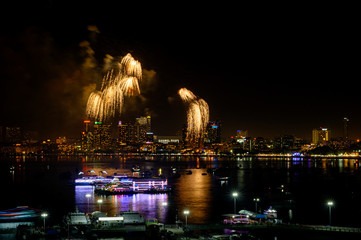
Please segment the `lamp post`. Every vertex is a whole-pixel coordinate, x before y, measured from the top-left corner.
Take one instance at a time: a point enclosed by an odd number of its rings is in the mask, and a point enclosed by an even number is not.
[[[44,230],[45,232],[46,223],[45,225],[45,220],[48,215],[47,213],[43,213],[42,212],[41,217],[43,217],[43,220]]]
[[[103,202],[103,200],[102,199],[98,199],[97,202],[99,205],[99,210],[101,213],[101,205]]]
[[[88,194],[85,195],[85,196],[87,199],[87,210],[89,213],[89,200],[91,196],[92,195],[88,193]]]
[[[334,204],[334,202],[332,201],[328,201],[327,204],[329,208],[329,225],[331,225],[331,209]]]
[[[236,210],[236,199],[238,195],[238,193],[237,192],[233,192],[232,195],[234,198],[234,213],[236,214],[237,213]]]
[[[189,210],[184,210],[184,212],[183,212],[185,216],[186,220],[186,228],[187,226],[187,217],[189,213]]]
[[[256,214],[257,212],[258,208],[257,210],[257,205],[260,200],[260,198],[254,198],[253,200],[255,203],[255,210]]]

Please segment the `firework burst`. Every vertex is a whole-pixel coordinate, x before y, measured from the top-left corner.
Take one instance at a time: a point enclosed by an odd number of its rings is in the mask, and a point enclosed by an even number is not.
[[[187,106],[187,132],[186,141],[192,144],[197,144],[202,145],[204,139],[204,135],[209,119],[209,108],[207,103],[202,99],[193,94],[192,92],[185,88],[181,88],[178,92],[182,100]]]
[[[121,61],[118,65],[118,69],[111,69],[104,75],[101,88],[101,91],[96,91],[91,93],[88,99],[86,110],[86,113],[88,117],[97,121],[106,121],[115,118],[117,111],[120,115],[124,100],[124,96],[132,96],[140,94],[139,82],[142,77],[142,71],[140,62],[137,61],[128,53]]]

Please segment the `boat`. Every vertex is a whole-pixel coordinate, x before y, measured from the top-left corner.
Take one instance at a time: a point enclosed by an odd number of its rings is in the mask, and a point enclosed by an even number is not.
[[[224,218],[223,223],[226,224],[231,224],[229,225],[238,224],[250,224],[250,221],[248,215],[238,214],[224,214],[223,216]]]
[[[138,165],[134,165],[132,168],[132,172],[140,172],[140,167]]]
[[[224,177],[216,176],[216,180],[224,181],[228,181],[229,179],[229,177]]]
[[[167,179],[163,178],[134,178],[128,177],[130,178],[121,178],[118,182],[114,182],[107,184],[97,184],[95,188],[95,193],[105,195],[125,195],[139,193],[166,193],[171,191],[171,187],[168,187],[168,183]]]

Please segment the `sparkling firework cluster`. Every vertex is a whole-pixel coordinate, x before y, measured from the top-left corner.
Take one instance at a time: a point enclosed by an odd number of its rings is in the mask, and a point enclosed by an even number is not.
[[[105,122],[114,119],[117,113],[120,115],[124,101],[124,96],[134,96],[140,94],[139,82],[142,80],[142,70],[140,62],[136,61],[129,53],[117,64],[117,67],[108,71],[103,78],[101,90],[92,92],[89,97],[87,102],[86,113],[89,118],[98,121]],[[186,141],[195,146],[203,142],[204,136],[209,119],[209,108],[207,103],[202,99],[193,94],[192,92],[185,88],[181,88],[178,93],[185,104],[187,108],[187,132]]]
[[[182,100],[187,106],[187,132],[186,139],[188,143],[195,144],[200,144],[203,142],[204,136],[209,119],[209,108],[207,102],[193,94],[191,91],[185,88],[181,88],[178,92]]]
[[[140,62],[136,60],[128,53],[118,64],[118,68],[109,70],[103,78],[101,90],[92,92],[89,97],[87,102],[86,113],[88,117],[97,121],[106,121],[114,118],[117,112],[120,114],[121,112],[124,100],[124,96],[132,96],[140,94],[139,82],[142,78],[142,70]]]

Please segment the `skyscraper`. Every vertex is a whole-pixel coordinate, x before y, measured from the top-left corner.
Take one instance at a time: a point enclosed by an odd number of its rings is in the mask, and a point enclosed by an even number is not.
[[[95,122],[94,126],[93,137],[93,145],[95,149],[110,149],[112,144],[111,129],[111,125],[104,124],[101,122]]]
[[[330,140],[331,132],[332,131],[326,128],[321,127],[318,129],[313,129],[312,134],[312,143],[316,144],[316,145],[320,144],[324,144],[328,141]]]
[[[120,143],[123,144],[129,143],[129,128],[128,124],[123,123],[120,121],[119,120],[118,131],[119,134],[118,137]]]
[[[207,124],[206,137],[206,142],[211,143],[220,143],[221,141],[221,122],[217,120],[215,121],[210,121],[208,125]]]

